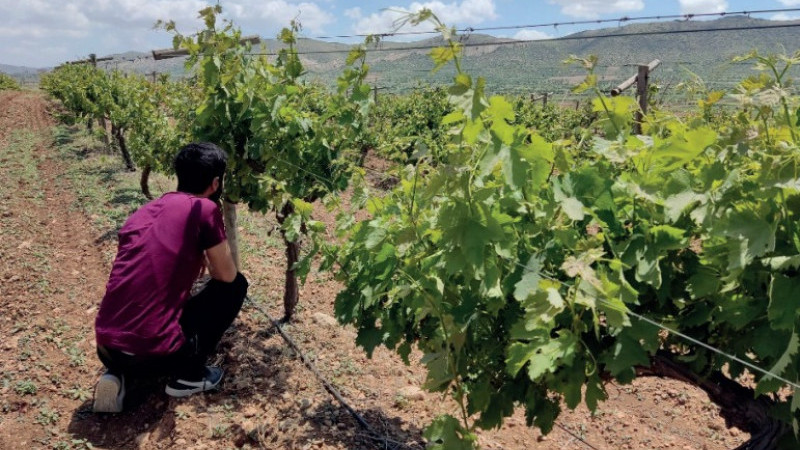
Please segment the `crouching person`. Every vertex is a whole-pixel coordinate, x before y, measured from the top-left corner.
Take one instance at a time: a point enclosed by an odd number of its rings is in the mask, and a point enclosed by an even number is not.
[[[170,376],[165,392],[170,396],[181,397],[214,389],[221,381],[224,372],[219,368],[205,365],[207,358],[215,349],[223,334],[238,314],[247,292],[248,282],[236,269],[227,240],[218,201],[221,193],[227,158],[223,150],[211,143],[192,143],[181,149],[174,162],[178,183],[177,191],[167,193],[143,206],[129,217],[119,232],[118,250],[95,323],[97,354],[107,370],[96,385],[93,408],[95,412],[118,412],[122,410],[126,380],[137,377]],[[212,278],[199,293],[191,297],[190,290],[205,266]]]

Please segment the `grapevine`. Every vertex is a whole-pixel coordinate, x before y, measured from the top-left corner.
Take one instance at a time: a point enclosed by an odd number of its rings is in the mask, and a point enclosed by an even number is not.
[[[0,91],[5,90],[20,90],[21,88],[17,80],[10,76],[4,73],[0,73]]]
[[[407,363],[413,345],[422,350],[428,389],[448,393],[456,401],[459,416],[439,416],[425,433],[431,441],[454,449],[474,446],[476,428],[496,428],[518,405],[524,408],[528,423],[550,432],[563,404],[572,409],[583,401],[594,412],[606,397],[605,383],[609,378],[625,384],[669,360],[687,373],[720,375],[727,365],[733,378],[743,374],[744,366],[632,316],[647,317],[786,379],[797,379],[800,358],[798,351],[796,295],[800,240],[796,226],[799,207],[796,99],[788,94],[782,79],[754,86],[748,79],[740,87],[751,89],[742,100],[757,102],[723,127],[712,126],[702,113],[683,119],[664,113],[654,115],[641,136],[630,133],[635,101],[626,97],[607,98],[596,88],[595,58],[573,59],[586,67],[589,75],[578,89],[596,92],[593,107],[605,136],[594,139],[587,154],[577,144],[553,145],[536,132],[515,122],[513,107],[505,98],[485,95],[485,82],[460,71],[458,42],[431,53],[437,67],[452,59],[458,73],[447,93],[455,110],[441,120],[451,128],[446,156],[434,164],[424,158],[406,171],[398,187],[384,197],[373,197],[366,203],[371,217],[356,224],[339,250],[344,288],[335,302],[337,318],[358,328],[357,343],[371,353],[379,344],[395,350]],[[757,396],[775,392],[786,384],[763,372],[754,373]],[[797,402],[773,402],[772,411],[786,423],[798,420]],[[753,438],[776,443],[787,428],[766,435],[753,428]],[[764,104],[767,91],[774,95],[778,84],[778,103]],[[761,60],[763,68],[794,60]],[[448,30],[427,12],[415,19],[431,18],[447,34]]]
[[[275,213],[285,242],[287,259],[284,301],[286,319],[292,318],[298,297],[297,278],[305,279],[318,246],[312,238],[313,248],[300,258],[300,237],[308,232],[321,232],[325,226],[311,218],[312,202],[330,198],[346,188],[360,154],[359,137],[365,125],[370,103],[369,88],[364,82],[367,72],[364,49],[357,48],[352,51],[334,93],[327,93],[317,86],[302,80],[303,68],[295,47],[298,23],[281,31],[278,38],[286,45],[273,64],[264,56],[248,55],[250,45],[240,46],[241,32],[228,22],[218,29],[215,21],[222,8],[215,6],[200,11],[207,28],[195,36],[182,36],[171,22],[164,25],[167,30],[175,32],[175,44],[189,50],[188,68],[196,68],[201,95],[200,105],[188,117],[193,138],[219,143],[230,155],[225,193],[228,203],[245,202],[251,210]]]

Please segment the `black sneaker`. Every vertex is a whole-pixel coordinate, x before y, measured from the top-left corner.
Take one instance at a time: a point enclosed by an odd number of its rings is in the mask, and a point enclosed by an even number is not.
[[[110,373],[106,372],[97,383],[94,396],[93,411],[97,413],[118,413],[122,411],[125,393],[124,376],[117,376]]]
[[[185,397],[196,393],[208,391],[216,388],[219,384],[223,376],[223,369],[216,367],[206,366],[205,371],[205,376],[201,379],[194,380],[176,379],[168,383],[165,389],[166,394],[173,397]]]

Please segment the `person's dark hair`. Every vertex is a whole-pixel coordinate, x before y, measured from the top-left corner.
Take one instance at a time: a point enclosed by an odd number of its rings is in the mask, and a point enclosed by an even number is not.
[[[178,179],[178,191],[194,194],[202,193],[212,184],[214,177],[219,177],[221,184],[226,170],[227,158],[226,152],[213,143],[203,142],[194,142],[183,147],[179,152],[174,161],[174,169]]]

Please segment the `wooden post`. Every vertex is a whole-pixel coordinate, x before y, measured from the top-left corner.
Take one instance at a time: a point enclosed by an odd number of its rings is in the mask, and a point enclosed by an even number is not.
[[[637,81],[638,74],[632,76],[616,87],[611,90],[610,93],[611,96],[617,96],[630,87]],[[661,60],[656,59],[647,64],[648,72],[651,72],[657,68],[661,64]]]
[[[633,130],[635,134],[642,134],[642,122],[647,112],[648,98],[649,65],[639,65],[636,84],[637,84],[637,94],[639,102],[639,109],[635,115],[635,121]]]
[[[544,109],[547,105],[548,101],[548,92],[544,92],[543,95],[542,99],[543,101],[543,107]]]
[[[373,87],[373,96],[374,102],[377,106],[378,100],[378,89],[377,85]]]
[[[223,200],[223,220],[225,225],[227,238],[231,252],[237,271],[240,270],[240,261],[238,233],[237,215],[236,204],[228,201],[229,200]]]
[[[649,73],[656,69],[662,63],[657,58],[646,65],[638,65],[638,70],[637,74],[631,77],[610,91],[611,96],[617,96],[627,89],[635,83],[637,86],[637,94],[639,101],[639,109],[635,115],[635,121],[633,129],[635,134],[641,134],[641,124],[647,112],[648,98],[648,91]]]
[[[157,80],[157,73],[158,72],[154,71],[147,74],[148,75],[152,78],[151,79],[152,83],[155,84]]]
[[[96,58],[96,54],[90,54],[88,59],[81,60],[71,61],[64,63],[69,65],[78,64],[85,64],[89,63],[96,67],[98,62],[107,61],[114,59],[111,57]]]

